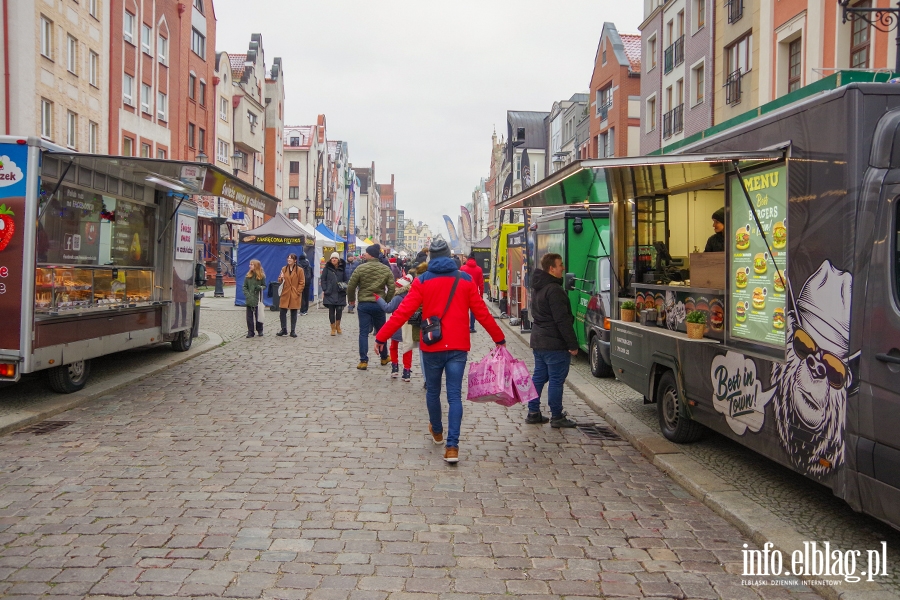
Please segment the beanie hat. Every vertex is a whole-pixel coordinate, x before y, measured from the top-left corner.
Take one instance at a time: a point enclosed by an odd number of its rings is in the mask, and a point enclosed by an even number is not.
[[[366,247],[366,253],[373,258],[378,258],[380,254],[380,244],[374,244]]]
[[[411,284],[413,280],[413,276],[411,274],[407,274],[400,278],[395,281],[395,286],[398,288],[402,288],[407,286]]]
[[[712,219],[720,223],[725,224],[725,212],[724,207],[715,211],[712,215]]]
[[[433,240],[429,249],[430,258],[432,259],[442,257],[451,257],[451,251],[445,240]]]
[[[332,252],[330,256],[329,260],[335,258],[336,258],[340,259],[340,255],[336,252]]]

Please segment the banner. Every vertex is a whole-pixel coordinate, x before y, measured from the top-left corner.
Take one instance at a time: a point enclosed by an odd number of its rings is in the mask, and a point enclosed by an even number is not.
[[[356,232],[355,225],[356,221],[355,206],[356,178],[352,170],[349,178],[349,186],[348,199],[346,237],[349,243],[347,245],[347,251],[344,256],[345,261],[347,258],[347,252],[354,254],[356,250],[355,242],[356,238]]]
[[[532,178],[530,161],[526,148],[523,152],[521,159],[521,171],[522,189],[524,190],[532,185]]]
[[[460,252],[459,239],[457,235],[456,228],[452,220],[449,216],[445,215],[443,217],[445,221],[446,226],[448,230],[451,251],[456,253]]]
[[[471,242],[473,238],[472,229],[472,220],[470,212],[465,206],[461,206],[461,229],[460,233],[465,242]]]
[[[501,202],[507,200],[511,195],[513,176],[512,172],[510,172],[507,177],[505,181],[503,186],[501,198]]]
[[[320,152],[318,158],[315,195],[315,210],[314,215],[317,220],[324,220],[325,216],[324,205],[325,177],[324,153]]]

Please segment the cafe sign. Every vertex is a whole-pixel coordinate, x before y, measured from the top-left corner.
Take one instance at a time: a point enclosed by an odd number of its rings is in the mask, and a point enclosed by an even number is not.
[[[213,169],[207,169],[203,184],[203,190],[211,195],[221,197],[243,206],[263,213],[268,216],[275,216],[277,209],[277,202],[263,195],[249,186],[240,183],[236,180],[225,175]]]

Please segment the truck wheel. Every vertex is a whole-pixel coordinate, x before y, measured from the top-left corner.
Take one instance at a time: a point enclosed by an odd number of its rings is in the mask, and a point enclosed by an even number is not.
[[[184,352],[190,349],[192,345],[192,338],[190,330],[185,330],[178,333],[175,338],[171,343],[173,350],[180,352]]]
[[[665,438],[675,443],[690,443],[698,440],[705,434],[706,430],[704,426],[681,414],[681,400],[674,375],[671,371],[666,371],[661,378],[657,388],[656,399],[658,411],[658,417],[660,428]]]
[[[53,368],[48,371],[48,381],[52,390],[58,393],[74,393],[84,388],[90,373],[90,360],[84,360],[71,363]]]
[[[591,339],[589,349],[589,353],[590,367],[592,375],[598,378],[604,378],[613,376],[613,367],[604,361],[600,352],[600,342],[598,336],[594,335]]]

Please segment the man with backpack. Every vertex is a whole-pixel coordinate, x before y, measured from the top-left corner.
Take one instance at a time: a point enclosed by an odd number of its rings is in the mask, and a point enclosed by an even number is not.
[[[303,270],[305,279],[308,284],[309,288],[303,290],[300,307],[300,315],[305,317],[308,313],[309,305],[309,294],[312,289],[313,275],[313,269],[302,248],[298,253],[298,260],[297,265]]]

